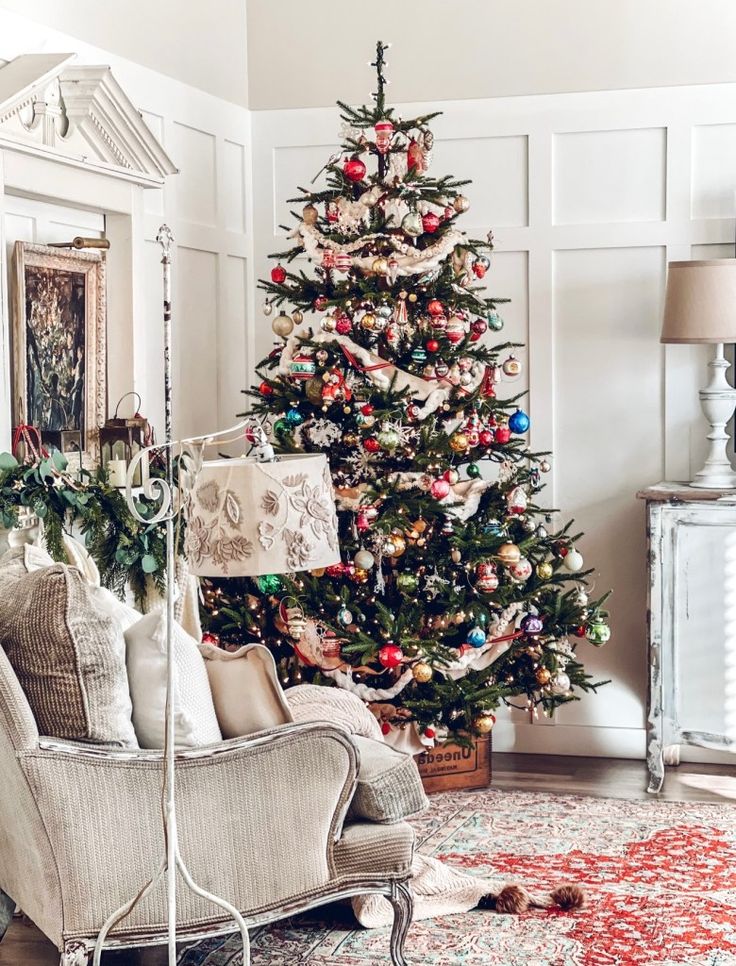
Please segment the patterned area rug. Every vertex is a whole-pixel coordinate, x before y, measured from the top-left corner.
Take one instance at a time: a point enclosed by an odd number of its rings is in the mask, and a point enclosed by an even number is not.
[[[431,810],[414,822],[422,851],[479,875],[513,881],[546,890],[563,881],[575,881],[585,887],[588,903],[582,913],[534,912],[515,917],[480,911],[413,923],[405,948],[410,966],[736,966],[736,807],[718,804],[639,802],[566,796],[490,791],[481,793],[447,793],[433,797]],[[252,966],[374,966],[389,963],[388,930],[364,930],[356,925],[349,908],[332,906],[252,933]],[[182,954],[180,966],[241,966],[242,956],[235,937],[199,943]]]

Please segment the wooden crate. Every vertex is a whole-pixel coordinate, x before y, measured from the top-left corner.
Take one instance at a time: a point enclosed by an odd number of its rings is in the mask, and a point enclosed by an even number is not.
[[[484,788],[490,785],[492,776],[491,755],[492,744],[490,735],[476,740],[474,747],[461,746],[448,742],[420,755],[416,759],[426,793],[454,790]]]

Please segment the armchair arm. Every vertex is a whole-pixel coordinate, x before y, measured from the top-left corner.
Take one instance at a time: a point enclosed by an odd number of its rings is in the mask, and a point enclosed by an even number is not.
[[[177,751],[176,785],[181,853],[198,883],[250,915],[323,888],[335,874],[333,851],[357,779],[357,751],[345,732],[325,723],[285,725],[273,730],[203,748]],[[39,748],[20,757],[51,840],[63,889],[65,938],[93,934],[110,912],[135,894],[150,876],[164,852],[161,822],[161,790],[163,759],[161,752],[98,749],[42,738]],[[136,908],[119,932],[147,931],[164,925],[166,913],[163,885]],[[182,927],[221,918],[222,912],[183,889],[178,900]]]

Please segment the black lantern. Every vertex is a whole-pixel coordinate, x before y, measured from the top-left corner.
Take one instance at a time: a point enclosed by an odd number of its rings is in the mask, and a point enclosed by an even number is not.
[[[101,464],[105,470],[109,483],[118,488],[125,488],[129,464],[137,453],[151,443],[151,430],[147,419],[140,414],[141,398],[137,392],[128,392],[118,401],[113,418],[108,420],[100,430],[100,450]],[[132,417],[118,417],[120,405],[127,396],[136,396],[137,406]],[[134,488],[143,485],[142,461],[138,466],[132,481]]]

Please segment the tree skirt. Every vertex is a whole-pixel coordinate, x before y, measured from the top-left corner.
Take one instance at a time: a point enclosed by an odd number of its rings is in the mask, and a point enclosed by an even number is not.
[[[522,884],[535,890],[548,890],[567,880],[584,886],[587,905],[581,912],[537,911],[514,916],[478,911],[413,923],[407,940],[406,955],[411,966],[658,966],[736,966],[736,807],[718,804],[642,802],[514,792],[489,791],[433,795],[429,812],[413,821],[421,851],[475,875]],[[387,929],[360,929],[347,907],[330,906],[252,932],[252,966],[369,966],[389,963]],[[242,958],[237,935],[197,944],[182,954],[179,966],[240,966]]]

